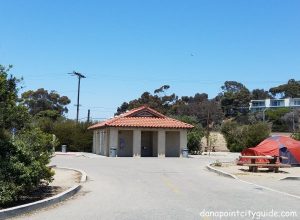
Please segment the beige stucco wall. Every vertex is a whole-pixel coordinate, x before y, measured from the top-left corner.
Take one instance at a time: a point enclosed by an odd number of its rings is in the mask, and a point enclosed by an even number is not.
[[[92,151],[93,153],[103,155],[107,155],[107,140],[108,136],[107,129],[98,129],[93,131],[93,146]]]
[[[107,155],[111,154],[110,153],[110,149],[112,148],[114,148],[118,149],[119,140],[118,135],[118,128],[112,127],[109,128],[108,144],[108,150],[107,148],[108,152]]]
[[[92,153],[95,153],[96,154],[95,148],[96,146],[96,130],[94,130],[93,133],[93,140]]]
[[[140,157],[141,153],[141,130],[136,128],[134,129],[133,130],[133,156],[136,157]]]
[[[158,157],[165,157],[165,151],[166,137],[166,133],[164,129],[159,129],[158,132],[157,143],[158,141]]]
[[[165,156],[168,157],[179,157],[180,155],[180,131],[166,131],[166,136],[165,143],[166,141],[165,148],[166,148],[165,152]]]
[[[109,156],[109,151],[110,147],[117,147],[117,156],[130,156],[141,157],[141,131],[152,131],[152,152],[154,157],[177,156],[175,157],[181,156],[181,149],[187,146],[187,130],[183,129],[162,129],[132,128],[124,130],[119,128],[109,127],[111,128],[100,129],[94,130],[93,141],[93,153]],[[125,143],[125,147],[122,149],[120,149],[121,142]]]

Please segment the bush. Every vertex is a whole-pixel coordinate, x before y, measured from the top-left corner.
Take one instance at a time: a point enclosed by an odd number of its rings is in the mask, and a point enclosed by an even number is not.
[[[22,197],[27,195],[33,190],[37,189],[40,185],[49,183],[52,179],[54,173],[46,166],[50,161],[52,150],[51,144],[52,136],[44,133],[38,129],[29,129],[31,120],[28,110],[20,101],[18,98],[18,84],[20,80],[7,73],[11,67],[6,68],[0,65],[0,206],[8,206]],[[17,133],[14,141],[11,135],[12,131]]]
[[[52,181],[52,177],[54,173],[47,165],[50,161],[52,153],[52,148],[51,144],[52,136],[44,133],[38,129],[35,129],[22,132],[16,136],[14,141],[0,140],[0,205],[3,206],[9,205],[42,185],[46,185]]]
[[[296,132],[291,135],[292,138],[296,140],[300,141],[300,131],[298,132]]]
[[[265,112],[267,120],[271,122],[272,124],[272,130],[274,131],[281,132],[285,132],[289,131],[289,127],[288,123],[284,120],[284,116],[288,113],[291,112],[291,109],[287,108],[278,108],[276,109],[269,109]]]
[[[201,149],[201,140],[203,136],[202,132],[200,132],[200,131],[196,129],[191,131],[187,133],[187,138],[188,144],[187,142],[187,147],[190,153],[191,152],[196,151],[200,151]]]
[[[267,123],[264,123],[260,122],[255,124],[249,125],[240,125],[236,122],[228,121],[222,125],[221,130],[221,131],[225,138],[227,143],[227,148],[232,152],[239,152],[246,148],[255,146],[268,137],[269,137],[270,133],[270,129]]]
[[[93,135],[92,131],[86,129],[91,125],[89,123],[83,122],[77,123],[76,121],[72,120],[64,120],[66,121],[56,122],[54,125],[53,131],[52,131],[58,139],[61,144],[67,145],[67,150],[70,151],[92,152],[93,136]],[[60,148],[56,149],[60,151]]]
[[[252,124],[254,125],[245,126],[243,133],[244,137],[244,146],[248,148],[249,147],[254,147],[260,143],[263,140],[269,137],[271,132],[268,124],[266,123],[258,122],[260,123]]]

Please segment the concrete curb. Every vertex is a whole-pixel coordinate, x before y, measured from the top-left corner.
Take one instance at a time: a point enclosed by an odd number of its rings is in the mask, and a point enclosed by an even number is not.
[[[0,219],[4,219],[13,217],[42,208],[58,203],[71,197],[77,193],[81,188],[81,184],[77,184],[65,191],[52,197],[34,202],[14,207],[1,210],[0,211]],[[81,173],[81,183],[85,182],[87,178],[87,176],[85,172],[80,170],[71,168],[63,167],[57,167],[55,168],[73,170]]]
[[[70,170],[76,171],[80,173],[81,175],[81,180],[80,181],[81,183],[86,182],[87,178],[87,176],[86,172],[85,172],[82,170],[73,168],[65,167],[57,167],[55,168]]]
[[[300,196],[299,196],[292,194],[281,191],[271,188],[254,183],[250,182],[240,179],[236,176],[232,174],[216,169],[211,166],[213,164],[209,164],[205,167],[207,167],[207,169],[220,175],[223,176],[235,179],[241,182],[252,185],[256,187],[262,188],[266,190],[267,190],[281,194],[292,197],[298,199],[300,199]],[[283,180],[290,177],[285,177],[287,178],[280,179]],[[300,177],[296,177],[299,178],[300,178]]]
[[[234,179],[238,179],[235,175],[219,170],[211,166],[213,164],[209,164],[205,166],[207,167],[206,168],[209,170],[222,176]]]
[[[286,177],[279,180],[300,180],[300,177],[298,176],[288,176],[290,177]]]
[[[55,151],[54,156],[60,155],[69,156],[81,156],[81,154],[80,153],[72,152],[56,152]]]

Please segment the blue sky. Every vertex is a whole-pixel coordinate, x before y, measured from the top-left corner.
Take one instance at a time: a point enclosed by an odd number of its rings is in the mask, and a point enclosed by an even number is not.
[[[85,118],[90,107],[92,118],[106,118],[112,116],[116,109],[121,103],[139,97],[144,90],[151,92],[162,85],[167,84],[171,86],[169,93],[175,92],[178,96],[193,95],[197,92],[207,92],[211,98],[218,94],[224,81],[235,80],[244,83],[249,89],[260,88],[266,89],[284,82],[291,78],[300,79],[300,1],[296,0],[221,0],[217,1],[211,0],[204,1],[148,0],[73,1],[50,0],[46,1],[34,0],[0,0],[1,13],[0,26],[0,65],[14,64],[13,74],[24,77],[23,85],[25,90],[43,88],[56,91],[71,98],[68,117],[75,118],[76,109],[77,79],[66,73],[76,70],[88,76],[82,81],[80,118]]]

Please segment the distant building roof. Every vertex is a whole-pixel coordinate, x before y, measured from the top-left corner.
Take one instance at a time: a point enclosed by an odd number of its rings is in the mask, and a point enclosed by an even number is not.
[[[166,116],[158,112],[151,108],[146,106],[141,106],[143,107],[136,108],[129,111],[113,118],[93,125],[88,128],[91,129],[95,129],[107,127],[133,127],[154,128],[169,128],[186,129],[190,129],[195,126],[180,121]]]

